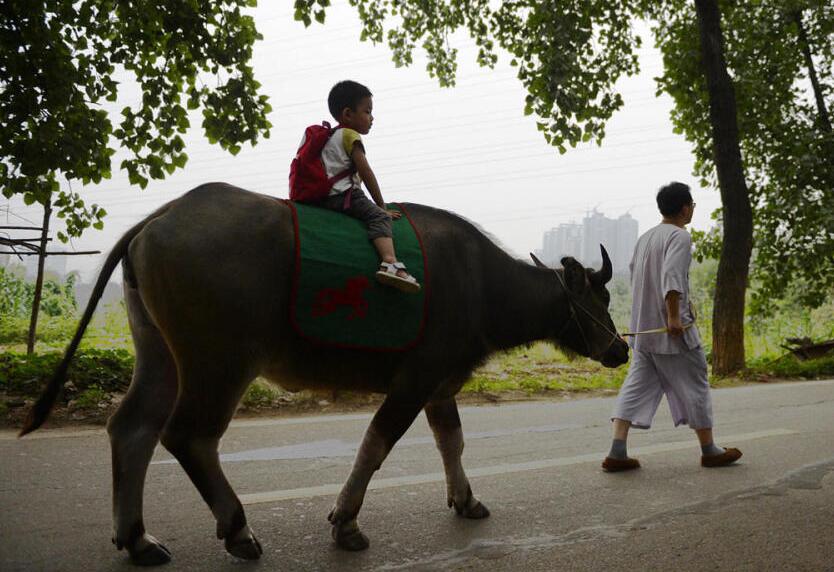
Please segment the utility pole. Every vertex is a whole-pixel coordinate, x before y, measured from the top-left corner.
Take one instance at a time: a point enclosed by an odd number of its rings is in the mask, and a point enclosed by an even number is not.
[[[27,354],[32,354],[34,350],[35,339],[40,303],[42,295],[43,278],[46,255],[46,248],[48,240],[48,236],[49,224],[52,210],[51,197],[46,199],[44,206],[44,215],[40,241],[37,274],[34,297],[31,313],[30,324],[27,341]]]
[[[47,199],[44,205],[43,227],[11,226],[0,226],[0,230],[38,230],[42,233],[38,239],[12,239],[0,236],[0,247],[5,247],[11,249],[7,251],[0,251],[0,254],[13,254],[22,259],[22,256],[38,255],[38,263],[34,297],[32,304],[29,329],[27,339],[27,354],[32,354],[34,350],[38,318],[43,286],[45,262],[47,256],[52,255],[66,256],[71,255],[80,255],[97,254],[101,251],[68,252],[64,251],[47,251],[47,244],[51,240],[48,235],[52,209],[51,200]],[[37,245],[33,242],[38,240]]]

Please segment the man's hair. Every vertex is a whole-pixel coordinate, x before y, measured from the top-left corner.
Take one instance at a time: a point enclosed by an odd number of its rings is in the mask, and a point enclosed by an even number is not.
[[[343,109],[348,108],[355,110],[360,101],[364,98],[373,96],[367,87],[357,82],[349,80],[345,80],[337,83],[331,89],[328,98],[328,107],[331,114],[337,121]]]
[[[691,204],[693,201],[689,186],[680,182],[672,182],[660,188],[657,194],[656,199],[659,210],[663,216],[673,216],[678,215],[684,206]]]

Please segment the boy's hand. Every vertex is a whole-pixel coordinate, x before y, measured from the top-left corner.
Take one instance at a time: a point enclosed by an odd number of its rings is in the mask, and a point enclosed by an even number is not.
[[[401,218],[402,214],[400,211],[388,209],[387,211],[386,211],[393,220],[397,220]]]

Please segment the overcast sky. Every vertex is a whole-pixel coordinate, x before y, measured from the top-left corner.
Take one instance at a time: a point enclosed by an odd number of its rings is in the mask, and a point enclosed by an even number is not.
[[[454,211],[481,224],[519,257],[541,246],[543,232],[563,222],[579,221],[592,208],[614,218],[628,211],[638,220],[641,233],[659,221],[653,196],[660,185],[677,179],[691,184],[697,207],[691,228],[706,229],[712,224],[709,214],[721,203],[716,189],[701,189],[691,174],[693,163],[690,144],[673,132],[669,117],[672,102],[668,96],[656,98],[653,77],[661,73],[662,63],[646,28],[642,31],[641,74],[618,83],[626,105],[609,123],[602,147],[587,143],[560,156],[537,132],[533,117],[523,117],[525,91],[503,54],[494,70],[476,66],[474,42],[464,35],[453,36],[451,43],[460,50],[457,87],[441,89],[425,70],[425,56],[417,51],[411,68],[394,68],[388,47],[359,41],[359,19],[345,0],[336,0],[328,11],[326,24],[307,28],[292,19],[292,9],[265,2],[253,12],[264,39],[256,44],[253,66],[273,107],[271,137],[241,151],[235,158],[203,139],[199,114],[191,116],[193,127],[186,137],[188,165],[164,181],[151,181],[145,190],[129,186],[126,175],[116,169],[123,155],[114,156],[114,178],[99,185],[74,185],[87,202],[96,202],[108,211],[103,231],[89,229],[67,249],[108,251],[122,233],[160,205],[207,181],[224,181],[250,190],[286,198],[288,168],[305,126],[330,119],[325,101],[330,87],[339,80],[352,79],[366,84],[374,94],[374,128],[364,139],[369,161],[378,178],[385,200],[422,203]],[[41,223],[42,209],[3,199],[0,203],[0,224]],[[92,280],[104,256],[67,257],[69,269],[79,269],[86,281]],[[127,82],[114,111],[139,100],[137,92]]]

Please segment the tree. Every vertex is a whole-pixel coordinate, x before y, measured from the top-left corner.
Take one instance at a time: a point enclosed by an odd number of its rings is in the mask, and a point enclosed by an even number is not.
[[[144,188],[150,179],[161,179],[185,165],[187,160],[181,135],[190,127],[187,109],[203,108],[203,128],[208,139],[235,154],[245,140],[255,144],[259,135],[269,136],[266,114],[271,110],[266,96],[260,94],[249,62],[254,41],[261,38],[251,17],[242,13],[242,6],[254,6],[255,0],[224,0],[220,2],[173,0],[167,2],[99,0],[7,0],[0,11],[0,186],[7,199],[19,194],[27,204],[39,203],[53,208],[66,222],[66,232],[58,233],[62,242],[91,226],[101,228],[105,209],[87,204],[69,185],[73,180],[86,184],[110,177],[116,142],[131,153],[119,166],[127,170],[130,182]],[[116,101],[121,79],[133,77],[141,90],[141,103],[123,108],[116,129],[103,104]],[[218,78],[214,87],[203,83],[201,74]]]
[[[581,141],[602,141],[606,121],[623,103],[614,89],[615,80],[638,71],[636,52],[642,40],[632,32],[632,23],[641,17],[653,20],[655,40],[664,55],[665,71],[657,87],[675,99],[674,129],[685,134],[695,147],[696,172],[705,183],[720,188],[723,209],[717,214],[723,231],[702,242],[711,247],[701,250],[720,257],[714,312],[713,368],[716,373],[730,373],[744,365],[743,320],[754,227],[762,243],[757,252],[758,268],[773,268],[774,252],[803,232],[815,246],[816,260],[830,256],[834,235],[819,241],[819,221],[834,210],[820,211],[819,192],[831,196],[821,164],[834,165],[830,155],[806,129],[791,130],[792,146],[774,137],[758,163],[748,163],[757,141],[749,135],[758,124],[760,133],[778,134],[798,123],[798,106],[759,106],[760,98],[753,98],[747,76],[738,72],[759,66],[761,52],[774,51],[774,60],[768,70],[793,87],[803,74],[794,66],[778,68],[785,55],[786,18],[776,30],[770,24],[770,13],[781,4],[799,30],[795,14],[808,15],[805,45],[817,50],[811,54],[793,46],[793,55],[808,60],[818,56],[825,71],[819,73],[821,99],[830,94],[832,7],[822,0],[744,0],[736,2],[709,0],[634,0],[619,2],[596,0],[504,0],[500,5],[484,0],[349,0],[357,9],[363,24],[362,39],[389,43],[396,66],[410,64],[412,51],[420,41],[429,58],[428,72],[443,85],[454,85],[456,51],[445,40],[451,32],[464,27],[479,46],[478,63],[494,66],[497,45],[508,51],[528,92],[524,112],[538,116],[537,125],[547,141],[562,152]],[[329,0],[295,0],[296,18],[309,26],[314,19],[323,23]],[[789,187],[775,176],[808,148],[821,150],[817,159],[804,158],[803,167],[788,171],[799,174]],[[770,271],[763,291],[778,292],[778,285],[795,277]],[[796,206],[796,215],[780,221],[778,215],[785,203]],[[817,276],[829,261],[808,266],[807,278]],[[782,242],[768,239],[778,222]],[[815,184],[807,200],[808,180]],[[767,78],[767,71],[758,71],[756,77]]]
[[[52,212],[66,220],[66,231],[56,233],[63,243],[90,226],[101,229],[106,211],[95,204],[87,205],[70,183],[97,183],[111,175],[115,142],[131,153],[119,166],[127,170],[130,182],[144,188],[150,179],[161,179],[187,163],[182,135],[191,126],[187,111],[203,107],[203,128],[209,140],[236,154],[245,140],[255,144],[259,135],[269,136],[267,96],[259,95],[250,62],[254,40],[261,38],[251,17],[241,12],[243,6],[255,6],[255,0],[225,0],[218,2],[175,0],[166,2],[101,0],[7,0],[0,11],[0,187],[7,199],[20,194],[26,204],[41,203],[45,209],[40,251],[44,253]],[[103,104],[117,101],[120,80],[132,77],[140,87],[141,104],[123,107],[116,129]],[[43,281],[44,254],[40,254],[28,346],[32,353]],[[203,83],[201,73],[217,79],[214,88]]]
[[[750,311],[759,314],[773,310],[773,303],[784,295],[791,284],[801,285],[802,299],[808,306],[817,307],[834,287],[834,167],[834,148],[827,108],[834,92],[834,6],[820,1],[791,2],[764,0],[721,5],[725,24],[728,65],[735,78],[740,143],[744,160],[745,175],[754,207],[754,257],[752,271],[755,288]],[[657,21],[667,68],[660,85],[676,99],[673,123],[695,144],[696,171],[707,185],[713,179],[714,163],[711,155],[705,90],[699,87],[699,70],[687,55],[691,53],[694,15],[678,8],[667,12]],[[700,236],[698,256],[718,257],[722,235],[720,226],[709,236]],[[715,215],[722,222],[723,210]]]

